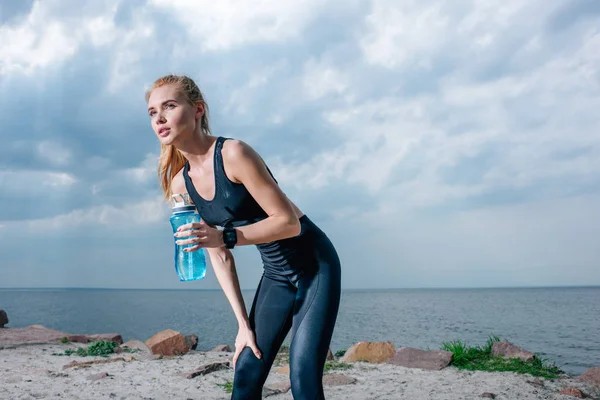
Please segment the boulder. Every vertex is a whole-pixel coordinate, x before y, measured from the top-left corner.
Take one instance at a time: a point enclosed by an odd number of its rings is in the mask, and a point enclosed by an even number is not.
[[[492,347],[492,354],[498,356],[505,358],[517,358],[523,361],[531,361],[535,358],[534,354],[521,348],[514,345],[507,341],[500,341],[494,343]]]
[[[23,344],[31,344],[50,343],[59,341],[70,335],[67,333],[50,329],[40,325],[33,325],[23,328],[5,328],[0,330],[0,348],[5,347],[15,346]]]
[[[343,362],[351,362],[364,361],[372,363],[383,363],[395,355],[395,346],[390,342],[371,342],[361,341],[351,346],[345,353],[341,360]]]
[[[166,356],[182,355],[187,353],[189,349],[186,344],[184,336],[180,333],[170,329],[159,332],[146,341],[146,344],[152,353],[152,354]]]
[[[600,387],[600,367],[595,367],[589,369],[582,374],[575,378],[578,381],[590,384],[595,386]]]
[[[232,352],[231,347],[230,349],[229,345],[222,344],[213,348],[211,351],[216,352]]]
[[[4,309],[0,309],[0,328],[2,328],[9,322],[7,314]]]
[[[418,368],[428,370],[440,370],[448,366],[452,360],[453,354],[452,352],[437,350],[424,350],[406,347],[402,347],[386,362],[392,364],[409,368]]]

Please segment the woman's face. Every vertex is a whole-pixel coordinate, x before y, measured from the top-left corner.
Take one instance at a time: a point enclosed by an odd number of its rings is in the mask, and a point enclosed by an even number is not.
[[[202,106],[194,107],[190,105],[185,96],[176,85],[171,84],[167,84],[157,88],[152,91],[148,101],[148,114],[151,120],[153,129],[162,144],[174,144],[175,141],[190,138],[193,134],[198,123],[202,115]]]

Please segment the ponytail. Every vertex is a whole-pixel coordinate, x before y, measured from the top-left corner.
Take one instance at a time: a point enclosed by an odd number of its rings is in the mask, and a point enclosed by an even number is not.
[[[161,149],[158,167],[158,175],[165,198],[168,202],[171,198],[172,192],[172,181],[176,174],[183,168],[187,161],[186,159],[180,151],[172,145],[167,145],[161,144]]]

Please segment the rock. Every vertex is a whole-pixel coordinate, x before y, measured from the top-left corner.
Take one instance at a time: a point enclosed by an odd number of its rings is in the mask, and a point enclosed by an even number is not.
[[[518,358],[524,361],[531,361],[535,358],[534,354],[521,348],[514,345],[507,341],[501,341],[499,342],[495,342],[492,347],[492,354],[497,356],[501,356],[505,358]]]
[[[185,343],[185,339],[182,334],[171,329],[166,329],[166,330],[159,332],[146,341],[146,345],[150,350],[154,354],[165,356],[179,356],[187,353],[189,350]]]
[[[496,397],[497,396],[493,393],[487,392],[485,392],[481,394],[480,397],[484,398],[488,398],[495,399]]]
[[[573,387],[569,387],[560,391],[560,394],[572,396],[578,398],[583,398],[587,397],[578,389]]]
[[[133,358],[143,360],[149,360],[154,359],[154,356],[144,342],[137,340],[130,340],[120,346],[121,353],[128,349],[137,351],[133,353]]]
[[[220,370],[229,368],[230,363],[227,360],[222,362],[217,362],[204,365],[193,371],[186,373],[182,374],[185,378],[190,379],[200,375],[204,375]]]
[[[355,378],[346,375],[340,374],[325,374],[323,377],[323,385],[332,386],[337,386],[353,384],[357,381]]]
[[[96,381],[102,379],[103,379],[109,376],[109,374],[105,372],[101,372],[103,373],[99,373],[91,375],[86,378],[87,380]]]
[[[600,367],[595,367],[589,369],[582,374],[575,378],[578,381],[586,383],[600,387]]]
[[[24,328],[6,328],[0,330],[0,348],[4,347],[13,346],[24,344],[43,343],[50,343],[58,341],[70,335],[67,333],[50,329],[40,325],[32,325]]]
[[[327,354],[326,360],[328,361],[332,361],[336,359],[335,358],[330,348],[329,347]]]
[[[280,382],[268,385],[263,388],[262,396],[264,397],[268,397],[274,395],[286,393],[291,389],[291,384],[288,380],[284,382]]]
[[[352,345],[341,359],[342,362],[351,362],[364,361],[374,363],[383,363],[395,355],[395,346],[390,342],[370,342],[362,341]]]
[[[224,344],[220,345],[219,345],[213,348],[211,351],[218,352],[232,352],[231,348],[227,345]]]
[[[4,309],[0,309],[0,328],[2,328],[9,322],[7,314]]]
[[[116,362],[121,361],[125,361],[125,359],[121,357],[117,357],[119,358],[113,358],[103,359],[88,361],[83,362],[73,361],[63,366],[63,369],[78,367],[88,367],[93,364],[102,364]]]
[[[273,372],[281,374],[284,374],[289,375],[290,373],[290,369],[289,365],[286,365],[275,369]]]
[[[90,342],[89,341],[88,337],[85,335],[69,335],[65,337],[69,342],[86,343]]]
[[[109,341],[115,342],[119,345],[123,343],[123,340],[120,334],[114,333],[106,333],[104,334],[98,334],[86,335],[87,338],[89,342],[104,341]]]
[[[198,336],[194,334],[192,334],[184,336],[184,340],[187,347],[191,350],[196,350],[198,342]]]
[[[409,368],[418,368],[426,370],[440,370],[446,367],[450,364],[453,355],[452,352],[437,350],[428,351],[414,348],[402,347],[395,354],[392,358],[387,361],[388,363]]]

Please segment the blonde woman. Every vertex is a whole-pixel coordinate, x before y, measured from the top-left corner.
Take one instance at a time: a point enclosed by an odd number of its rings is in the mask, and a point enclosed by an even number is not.
[[[202,219],[200,223],[184,225],[175,235],[179,244],[194,244],[188,251],[207,250],[218,281],[230,303],[239,325],[233,360],[235,370],[232,399],[260,399],[263,386],[278,350],[291,329],[290,374],[292,393],[295,399],[323,399],[322,374],[338,311],[340,298],[340,261],[334,247],[328,238],[282,191],[261,157],[247,144],[239,140],[213,136],[210,130],[207,105],[196,83],[190,77],[167,75],[156,80],[146,95],[151,125],[161,144],[159,173],[166,200],[174,193],[189,193]],[[249,317],[242,297],[231,248],[255,244],[264,263],[264,271],[257,289]]]

